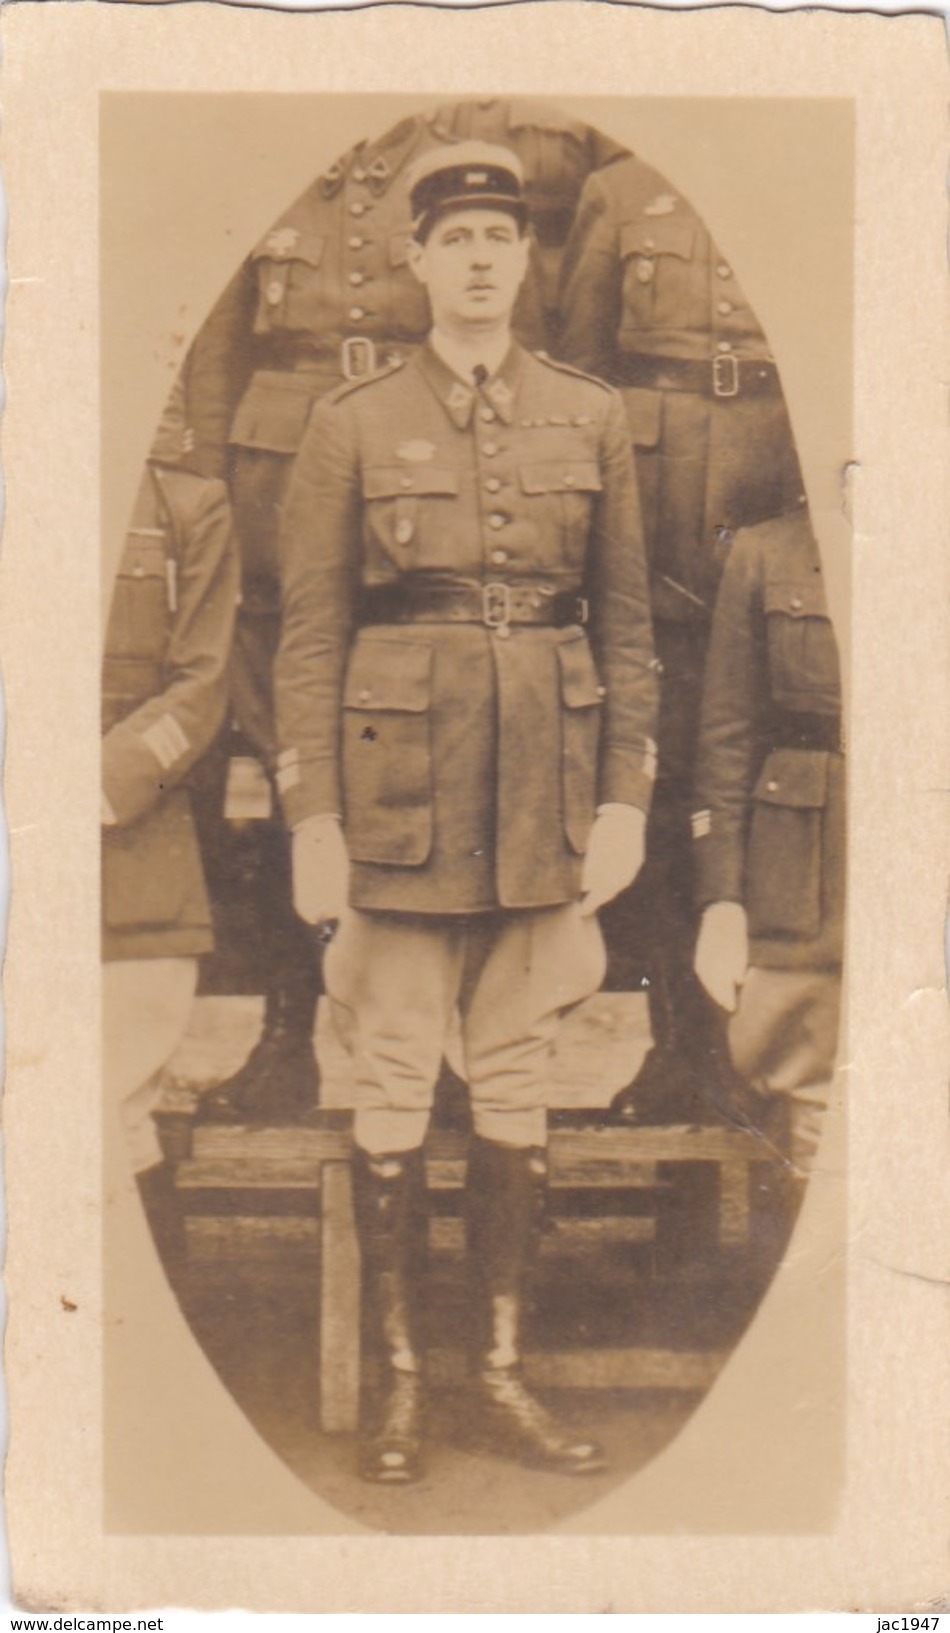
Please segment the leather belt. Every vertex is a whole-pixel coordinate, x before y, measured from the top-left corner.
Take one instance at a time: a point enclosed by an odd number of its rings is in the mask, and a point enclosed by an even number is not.
[[[740,358],[730,353],[720,354],[710,360],[673,358],[640,353],[627,355],[619,361],[617,384],[638,387],[686,392],[721,399],[730,399],[742,396],[773,395],[780,393],[781,387],[777,366],[769,360]]]
[[[844,742],[840,716],[779,710],[774,716],[767,733],[769,748],[809,750],[844,753]]]
[[[300,372],[314,370],[331,375],[342,381],[353,381],[365,378],[407,358],[419,348],[419,343],[408,341],[378,341],[366,336],[352,335],[334,344],[294,341],[289,336],[278,339],[269,351],[277,366]]]
[[[543,625],[557,627],[587,624],[589,615],[587,599],[572,592],[554,592],[549,587],[493,581],[482,584],[413,584],[404,580],[396,584],[364,589],[357,617],[358,624],[443,623],[479,623],[490,629],[506,629],[511,625]]]

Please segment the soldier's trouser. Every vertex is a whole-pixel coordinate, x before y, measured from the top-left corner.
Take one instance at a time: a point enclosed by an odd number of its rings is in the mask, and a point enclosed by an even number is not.
[[[434,919],[348,910],[325,960],[325,979],[337,1027],[355,1061],[356,1144],[374,1154],[411,1150],[423,1142],[450,1019],[458,1004],[475,1133],[486,1139],[514,1147],[540,1146],[546,1139],[547,1070],[561,1014],[598,989],[604,974],[603,942],[595,918],[581,919],[576,903],[548,909]]]
[[[120,1120],[134,1171],[140,1172],[159,1160],[161,1154],[151,1117],[156,1098],[156,1076],[182,1037],[188,1021],[197,981],[197,961],[193,958],[176,958],[114,961],[103,964],[103,1067],[104,1087],[109,1115]]]
[[[738,1008],[729,1025],[729,1044],[736,1069],[762,1092],[787,1093],[792,1103],[792,1160],[801,1173],[810,1170],[821,1135],[838,1044],[841,985],[840,973],[832,970],[791,970],[751,967],[742,988]]]

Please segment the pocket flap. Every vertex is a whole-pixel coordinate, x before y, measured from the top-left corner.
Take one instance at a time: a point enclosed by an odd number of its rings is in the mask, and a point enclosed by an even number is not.
[[[813,578],[807,579],[782,580],[778,579],[767,583],[764,592],[765,613],[783,613],[792,617],[828,617],[828,612],[823,580],[818,573]]]
[[[632,442],[639,447],[654,448],[658,445],[661,433],[662,395],[660,391],[647,388],[629,387],[621,390]]]
[[[363,640],[355,650],[347,674],[344,692],[344,706],[353,710],[423,712],[430,706],[433,648],[428,644],[380,639]]]
[[[317,268],[321,264],[326,248],[326,235],[288,224],[274,228],[260,240],[252,252],[252,260],[285,261],[301,261]]]
[[[314,386],[306,376],[276,371],[258,371],[254,376],[239,405],[230,434],[230,443],[282,453],[294,453],[299,448],[315,396]]]
[[[408,495],[455,496],[459,490],[459,474],[454,471],[408,462],[398,466],[373,466],[364,468],[362,476],[362,493],[367,500],[401,497]]]
[[[579,635],[560,643],[556,649],[560,668],[562,701],[567,708],[582,708],[601,705],[606,690],[600,683],[592,655],[586,637]]]
[[[660,255],[673,255],[683,259],[692,259],[696,233],[695,224],[685,220],[668,217],[623,222],[620,227],[620,253],[622,258],[638,255],[651,258]]]
[[[778,749],[769,754],[754,791],[754,799],[762,803],[794,808],[822,808],[826,805],[828,784],[828,754],[821,750]]]
[[[165,579],[168,548],[164,531],[157,537],[145,537],[129,530],[116,577],[138,579]]]
[[[534,463],[520,467],[521,489],[528,494],[538,494],[550,492],[599,492],[602,487],[601,477],[597,463],[593,461],[563,459]]]

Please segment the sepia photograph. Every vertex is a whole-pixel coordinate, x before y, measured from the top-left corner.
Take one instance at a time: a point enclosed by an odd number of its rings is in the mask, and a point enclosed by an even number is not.
[[[946,849],[947,555],[944,47],[935,19],[583,4],[435,7],[392,4],[305,14],[220,4],[57,6],[22,0],[5,15],[5,174],[10,217],[0,640],[8,737],[3,786],[13,877],[4,979],[9,1439],[5,1483],[14,1593],[33,1612],[579,1612],[897,1610],[926,1614],[945,1594],[947,1159]]]
[[[657,1457],[695,1412],[754,1317],[787,1247],[819,1151],[838,1049],[845,881],[845,764],[840,662],[815,527],[776,352],[743,287],[742,241],[728,252],[676,180],[638,154],[651,106],[522,98],[405,99],[395,123],[366,95],[334,110],[363,132],[295,197],[281,198],[190,340],[147,451],[112,586],[103,660],[103,952],[105,1063],[153,1241],[186,1321],[239,1408],[300,1479],[360,1522],[398,1533],[533,1533],[580,1509]],[[842,101],[783,110],[788,129],[822,128],[827,166],[815,214],[836,210],[837,242],[821,236],[830,310],[847,317],[853,108]],[[150,177],[128,154],[136,99],[103,98],[103,172],[139,206]],[[841,1463],[842,1414],[832,1408],[804,1525],[828,1524]],[[850,367],[848,329],[826,321],[828,392],[846,438]],[[841,1393],[840,1320],[826,1330],[828,1402]],[[246,97],[233,112],[268,140],[271,110]],[[103,246],[128,249],[128,222],[110,209]],[[301,130],[328,122],[324,98],[299,108]],[[170,134],[179,110],[171,98],[151,126]],[[712,109],[660,110],[692,121],[699,135]],[[109,1521],[124,1529],[121,1482]]]

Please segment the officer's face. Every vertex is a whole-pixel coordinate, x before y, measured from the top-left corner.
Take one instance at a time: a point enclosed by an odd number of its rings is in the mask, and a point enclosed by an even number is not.
[[[448,214],[436,221],[425,243],[410,242],[410,265],[429,293],[433,322],[444,331],[498,328],[509,320],[527,267],[528,242],[514,217],[503,211],[483,209],[464,209]]]

